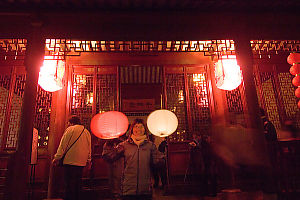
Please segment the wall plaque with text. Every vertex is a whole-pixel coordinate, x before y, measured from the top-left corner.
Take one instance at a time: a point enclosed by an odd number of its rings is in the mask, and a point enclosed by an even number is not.
[[[155,99],[123,99],[122,102],[122,111],[130,111],[134,112],[141,111],[151,111],[155,110]]]

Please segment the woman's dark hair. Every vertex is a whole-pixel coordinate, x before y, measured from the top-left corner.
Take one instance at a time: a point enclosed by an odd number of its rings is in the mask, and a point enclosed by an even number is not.
[[[77,116],[74,115],[69,118],[69,122],[72,124],[77,125],[81,124],[80,118]]]
[[[150,135],[148,133],[147,126],[145,124],[143,119],[138,118],[134,120],[131,125],[129,131],[129,135],[132,135],[133,133],[133,127],[137,124],[143,124],[145,130],[145,134],[148,135]]]

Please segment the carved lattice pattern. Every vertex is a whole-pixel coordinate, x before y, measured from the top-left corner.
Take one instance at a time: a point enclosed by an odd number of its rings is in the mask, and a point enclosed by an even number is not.
[[[290,73],[286,72],[287,73],[278,73],[278,76],[280,88],[281,98],[282,98],[286,114],[286,115],[288,119],[292,119],[296,121],[298,128],[300,124],[300,122],[297,118],[299,113],[299,109],[297,106],[297,98],[294,93],[295,89],[295,88],[292,84],[292,76]]]
[[[178,119],[179,123],[178,126],[177,131],[170,136],[170,141],[185,141],[188,137],[186,129],[187,128],[186,111],[185,89],[184,80],[184,74],[166,74],[165,80],[166,78],[167,104],[167,109],[173,111],[176,115]]]
[[[48,144],[48,135],[50,127],[50,119],[51,107],[52,97],[52,93],[44,90],[38,85],[37,92],[36,103],[34,121],[34,126],[38,131],[39,136],[38,143],[39,147],[46,147]]]
[[[78,115],[81,119],[82,124],[87,128],[89,129],[90,127],[90,123],[92,116],[93,112],[92,114],[93,90],[93,75],[89,74],[88,75],[82,74],[73,74],[72,97],[72,106],[71,113],[74,115]]]
[[[276,95],[274,89],[275,88],[274,85],[275,85],[274,80],[274,75],[270,72],[260,72],[260,78],[262,91],[265,104],[265,111],[267,114],[268,118],[274,125],[276,129],[280,129],[281,127],[281,125],[279,117],[279,113],[277,104],[276,99]]]
[[[245,121],[244,114],[243,116],[244,111],[243,107],[241,94],[240,89],[240,87],[230,91],[226,91],[226,97],[228,109],[230,120],[236,123],[237,121],[235,120],[239,120],[240,123],[246,124]]]
[[[195,41],[89,41],[83,40],[79,41],[66,39],[46,39],[46,46],[47,48],[46,55],[74,56],[78,55],[82,52],[203,52],[205,56],[216,55],[235,55],[234,40],[217,40]]]
[[[252,40],[251,43],[251,47],[254,53],[261,55],[261,56],[264,55],[278,54],[280,52],[300,52],[300,41],[298,40]]]
[[[81,40],[59,39],[46,39],[46,55],[54,55],[69,56],[80,55],[81,52],[203,52],[206,56],[215,55],[235,55],[234,40],[217,40],[195,41],[93,41]],[[280,52],[300,52],[300,40],[251,40],[251,47],[254,54],[262,55],[269,55]],[[4,59],[24,59],[24,53],[26,50],[26,45],[27,41],[24,39],[2,39],[0,42],[0,57]]]
[[[97,92],[96,111],[97,113],[101,113],[101,112],[117,110],[118,109],[117,102],[117,78],[116,74],[107,74],[101,75],[103,74],[98,74],[97,77]]]
[[[6,109],[8,108],[7,102],[9,95],[9,91],[11,78],[10,74],[7,75],[5,74],[1,75],[0,76],[0,148],[2,145],[2,140],[5,122]]]
[[[199,134],[204,135],[208,135],[209,133],[209,129],[211,125],[211,120],[209,103],[208,98],[207,77],[205,72],[197,74],[187,74],[188,80],[189,97],[190,101],[190,106],[192,121],[192,131]]]
[[[26,47],[27,41],[26,39],[4,39],[0,40],[0,60],[24,60],[25,56]]]
[[[13,95],[12,98],[11,108],[10,115],[8,130],[6,143],[5,148],[16,148],[17,142],[18,132],[20,124],[20,120],[22,105],[22,101],[24,93],[25,86],[26,76],[25,74],[21,74],[16,76],[16,78]]]

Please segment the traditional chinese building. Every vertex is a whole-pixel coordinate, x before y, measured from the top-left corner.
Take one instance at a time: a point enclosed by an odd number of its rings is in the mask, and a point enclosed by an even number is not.
[[[13,0],[0,2],[0,134],[1,166],[0,199],[22,199],[34,190],[37,196],[44,198],[53,196],[60,191],[55,184],[58,172],[51,169],[50,164],[66,125],[66,121],[69,115],[74,114],[79,115],[85,126],[89,129],[91,118],[98,113],[115,110],[125,113],[130,120],[137,117],[146,118],[152,110],[167,109],[175,113],[179,121],[178,130],[169,137],[168,168],[170,185],[185,184],[176,182],[176,177],[183,177],[189,164],[189,152],[187,145],[193,134],[210,135],[212,126],[217,123],[224,123],[236,120],[236,115],[247,128],[262,130],[262,123],[260,117],[260,107],[264,110],[266,115],[280,133],[286,120],[293,120],[298,128],[300,122],[299,115],[298,100],[294,93],[296,87],[292,85],[293,76],[289,71],[291,65],[286,61],[289,54],[300,51],[300,28],[299,3],[293,0],[283,1],[258,1],[244,2],[219,0],[209,1],[176,0],[172,1],[150,0],[141,1],[137,0],[119,1],[108,0],[32,1]],[[93,184],[87,184],[86,188],[104,191],[103,187],[107,178],[106,164],[101,157],[101,151],[104,141],[93,136],[93,168],[85,173],[85,180]],[[219,60],[236,57],[242,72],[242,83],[233,90],[218,89],[225,79],[224,73],[217,73],[216,66]],[[285,156],[278,164],[282,172],[278,176],[283,177],[280,188],[295,190],[299,189],[299,176],[294,169],[300,164],[297,160],[285,162]],[[44,62],[54,65],[54,80],[38,83],[40,69]],[[298,141],[281,142],[285,153],[296,152],[295,145]],[[221,181],[226,182],[226,177],[220,177]]]

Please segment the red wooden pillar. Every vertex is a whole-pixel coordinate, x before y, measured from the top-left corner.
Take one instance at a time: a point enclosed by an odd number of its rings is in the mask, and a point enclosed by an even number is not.
[[[36,100],[37,88],[39,71],[43,61],[44,57],[45,45],[45,41],[40,31],[40,25],[34,25],[32,34],[30,36],[27,41],[26,54],[25,60],[26,74],[26,80],[20,122],[20,126],[18,135],[18,139],[16,151],[13,157],[12,174],[10,188],[9,187],[11,199],[18,200],[22,200],[26,199],[27,191],[27,187],[29,180],[29,173],[28,175],[30,161],[32,141],[33,127],[34,115]]]
[[[69,104],[67,100],[67,81],[64,81],[64,85],[62,90],[57,91],[53,93],[51,110],[50,125],[49,137],[48,146],[48,153],[50,158],[49,171],[48,189],[47,198],[56,198],[60,195],[62,191],[63,181],[62,170],[56,167],[52,167],[52,161],[59,145],[62,136],[66,127],[67,116],[67,112]],[[68,74],[68,69],[67,67],[65,73]]]
[[[258,129],[262,129],[262,124],[259,113],[259,106],[254,79],[253,68],[253,56],[250,41],[246,39],[241,38],[235,40],[237,61],[240,66],[242,70],[244,85],[244,92],[243,99],[244,111],[247,124],[248,127],[251,128]]]

